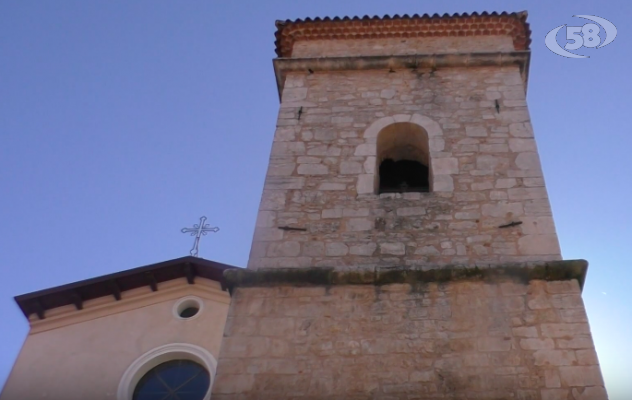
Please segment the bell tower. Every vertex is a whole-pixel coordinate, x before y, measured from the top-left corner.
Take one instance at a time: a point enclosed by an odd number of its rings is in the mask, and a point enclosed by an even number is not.
[[[247,270],[226,272],[233,296],[213,392],[214,399],[339,399],[434,399],[438,398],[607,399],[581,296],[587,265],[586,261],[562,259],[526,102],[530,35],[526,12],[518,13],[316,19],[277,22],[275,70],[281,105]]]

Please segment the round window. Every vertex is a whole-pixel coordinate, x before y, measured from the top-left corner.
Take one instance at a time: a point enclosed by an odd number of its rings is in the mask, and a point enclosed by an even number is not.
[[[203,301],[198,298],[193,296],[189,296],[181,299],[175,303],[173,311],[175,316],[180,319],[188,319],[192,318],[196,316],[201,312],[203,305]]]
[[[157,399],[168,400],[203,400],[210,386],[210,376],[208,371],[202,366],[194,361],[186,360],[173,360],[158,365],[150,370],[143,376],[135,387],[132,400],[153,400]]]
[[[181,318],[189,318],[197,314],[199,310],[197,307],[193,306],[183,309],[179,314]]]

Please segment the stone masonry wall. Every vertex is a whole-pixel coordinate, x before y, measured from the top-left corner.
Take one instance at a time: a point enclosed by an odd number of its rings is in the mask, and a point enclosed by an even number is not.
[[[354,39],[342,39],[332,40],[328,39],[296,41],[292,49],[292,58],[333,57],[370,56],[381,55],[405,55],[426,53],[427,54],[484,52],[515,51],[511,36],[497,36],[442,37],[404,38]]]
[[[450,263],[461,264],[556,260],[561,256],[525,99],[524,85],[517,67],[471,67],[424,71],[418,70],[291,73],[286,80],[248,268],[275,267],[409,265]],[[376,136],[383,126],[401,121],[419,124],[429,134],[432,193],[375,194],[373,184],[377,166]],[[511,222],[523,222],[517,226],[498,228]],[[282,230],[278,227],[291,227],[305,230]]]
[[[533,280],[529,283],[460,281],[412,286],[408,284],[310,287],[237,288],[234,293],[223,341],[213,394],[214,400],[239,399],[449,399],[602,400],[607,399],[577,280],[549,282]]]

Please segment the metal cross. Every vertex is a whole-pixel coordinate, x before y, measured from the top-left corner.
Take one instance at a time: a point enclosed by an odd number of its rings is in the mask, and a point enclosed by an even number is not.
[[[215,232],[219,231],[219,227],[211,227],[207,224],[203,223],[208,219],[204,216],[201,216],[199,224],[194,224],[192,228],[185,228],[181,229],[181,233],[191,233],[191,235],[196,237],[192,248],[190,252],[191,256],[198,257],[198,249],[199,245],[200,237],[207,234],[209,232]]]

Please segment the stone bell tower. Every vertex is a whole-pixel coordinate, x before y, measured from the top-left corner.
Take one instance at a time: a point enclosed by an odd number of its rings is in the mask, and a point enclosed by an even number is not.
[[[530,55],[530,32],[525,13],[507,13],[300,20],[277,22],[275,70],[281,103],[248,269],[226,273],[233,295],[213,391],[213,399],[547,399],[607,399],[581,295],[587,267],[583,259],[563,262],[525,99]]]

